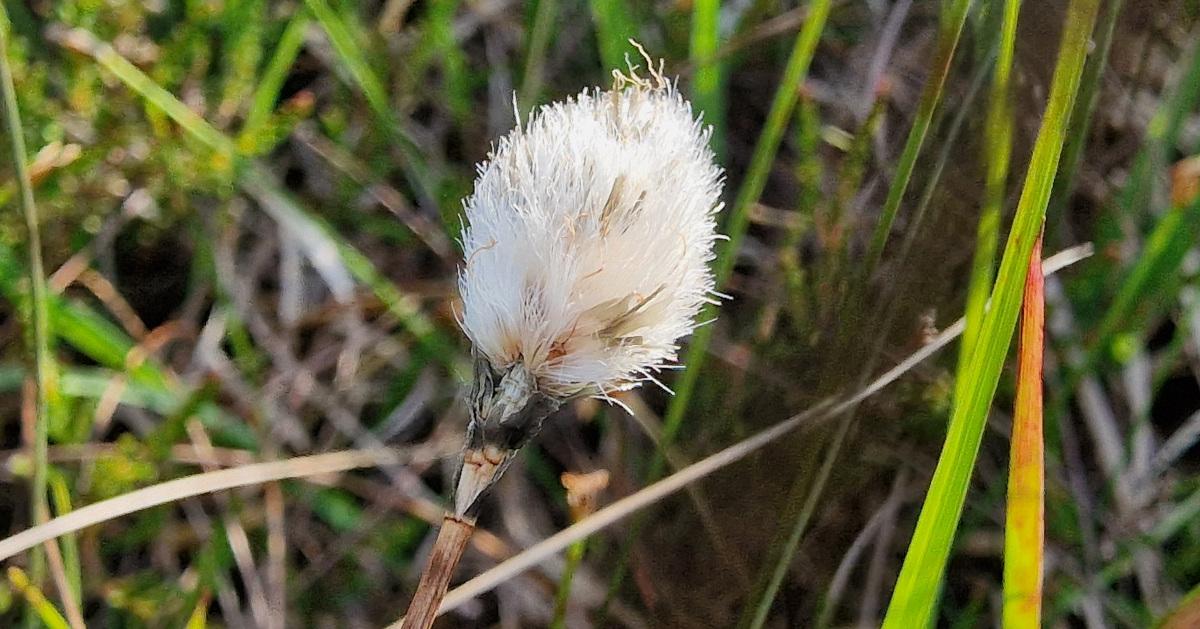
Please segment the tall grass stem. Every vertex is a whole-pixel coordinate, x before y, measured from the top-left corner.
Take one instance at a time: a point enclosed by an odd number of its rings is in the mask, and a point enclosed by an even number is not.
[[[3,112],[25,225],[28,251],[29,310],[27,321],[32,325],[32,362],[34,366],[35,404],[33,441],[34,465],[31,492],[31,513],[33,521],[40,524],[49,518],[48,493],[48,430],[50,418],[50,399],[55,383],[55,371],[50,350],[50,338],[47,289],[43,265],[39,218],[27,164],[27,155],[10,62],[10,23],[6,10],[0,4],[0,89],[3,93]],[[45,558],[41,552],[35,552],[31,564],[31,574],[34,585],[40,584],[45,572]]]

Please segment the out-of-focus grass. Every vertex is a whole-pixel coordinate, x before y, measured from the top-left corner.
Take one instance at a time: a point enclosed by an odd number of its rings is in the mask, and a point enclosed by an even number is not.
[[[254,153],[275,143],[258,138],[271,118],[287,77],[303,45],[305,36],[312,20],[306,12],[297,12],[288,22],[267,64],[257,82],[257,87],[254,91],[250,107],[238,137],[239,147],[244,151]]]
[[[309,260],[326,278],[334,292],[343,291],[343,297],[348,297],[345,276],[347,271],[368,286],[429,351],[430,355],[452,366],[461,377],[465,378],[466,369],[456,357],[450,344],[439,329],[426,319],[412,299],[402,294],[378,272],[371,261],[334,233],[329,225],[299,206],[293,198],[272,182],[273,177],[261,167],[239,156],[231,140],[212,127],[118,54],[108,45],[98,41],[86,31],[76,30],[63,34],[62,43],[90,55],[148,101],[216,153],[216,159],[232,161],[238,182],[263,205],[264,209],[290,228],[292,235],[308,246]],[[334,252],[341,259],[331,259]]]
[[[9,584],[27,600],[41,622],[51,629],[70,629],[70,626],[63,614],[50,602],[36,585],[32,584],[27,574],[22,570],[14,566],[9,566],[7,573]]]
[[[937,45],[931,64],[932,73],[926,80],[916,114],[907,136],[903,151],[898,159],[895,173],[873,234],[866,258],[860,272],[864,279],[868,279],[878,263],[889,237],[901,203],[910,183],[913,172],[935,112],[941,100],[942,93],[967,15],[970,4],[967,0],[953,0],[945,5],[940,17]]]
[[[624,70],[626,55],[632,51],[629,41],[638,37],[635,18],[631,9],[637,4],[631,4],[623,0],[588,0],[595,25],[595,34],[603,67]]]
[[[1122,12],[1123,0],[1115,0],[1103,6],[1104,17],[1094,39],[1094,49],[1086,63],[1078,96],[1078,102],[1072,113],[1069,136],[1063,150],[1062,164],[1055,182],[1047,215],[1051,226],[1057,228],[1057,220],[1065,210],[1065,205],[1073,188],[1081,157],[1088,137],[1087,131],[1090,127],[1100,95],[1101,81],[1108,63],[1118,19]]]
[[[738,250],[748,226],[750,208],[760,197],[794,108],[831,8],[829,0],[812,0],[803,26],[798,33],[770,108],[765,125],[756,143],[745,177],[725,218],[724,231],[728,239],[718,252],[714,270],[716,284],[719,288],[728,280],[736,263]],[[693,335],[683,362],[685,366],[682,374],[675,384],[675,394],[667,409],[661,438],[664,447],[669,447],[682,424],[711,339],[712,326],[703,326]],[[651,479],[661,473],[663,458],[657,454],[650,473]],[[714,317],[715,307],[707,307],[701,315],[701,319]]]
[[[338,58],[355,85],[362,93],[379,124],[399,150],[405,161],[404,165],[418,191],[430,203],[437,203],[440,183],[429,170],[413,141],[403,129],[392,109],[382,81],[369,65],[363,53],[361,42],[356,39],[352,30],[325,0],[306,0],[306,5],[320,24],[336,51]],[[441,21],[432,23],[429,33],[437,33],[443,38],[446,16],[441,12]],[[451,64],[448,68],[452,85],[461,82],[455,65]],[[455,59],[455,51],[443,50],[448,59]],[[434,7],[454,6],[435,0]],[[465,104],[461,103],[455,106],[461,111]],[[440,47],[445,48],[444,40]]]
[[[692,83],[692,104],[697,111],[703,113],[704,122],[713,127],[712,148],[718,156],[724,155],[725,113],[726,109],[723,88],[724,83],[722,65],[716,57],[720,44],[720,18],[721,0],[699,0],[692,6],[689,58],[695,68]]]
[[[789,493],[788,503],[802,504],[794,514],[785,514],[779,533],[780,543],[773,562],[761,572],[753,606],[747,606],[741,625],[759,629],[764,625],[802,538],[819,503],[852,424],[851,418],[846,416],[822,449],[822,460],[811,480],[799,474]],[[944,54],[934,59],[922,93],[922,105],[913,124],[902,163],[889,189],[889,202],[899,190],[894,212],[909,183],[917,155],[941,97],[941,86],[947,75],[966,15],[967,3],[944,5],[941,16],[943,27],[939,30],[938,49]],[[852,188],[857,190],[873,124],[870,114],[864,126],[850,144],[838,181],[837,193],[826,218],[822,222],[831,233],[840,230],[842,207],[849,202]],[[943,166],[949,158],[949,151],[943,151],[929,178],[911,227],[910,237],[898,257],[902,266],[908,254],[908,245],[913,242],[925,211],[940,180]],[[946,139],[946,148],[952,146],[965,118],[963,114],[970,105],[968,96]],[[844,256],[844,243],[831,243],[831,259],[835,261]],[[854,317],[859,304],[855,301],[848,304],[847,312],[839,313],[841,318]],[[839,283],[836,275],[841,269],[836,265],[823,280],[828,284]],[[893,220],[886,205],[876,230],[883,229],[883,222]],[[869,377],[875,358],[868,356],[862,379]],[[831,300],[845,303],[845,295],[834,291]],[[850,290],[862,290],[862,285],[852,285]],[[872,108],[872,116],[880,110],[877,106]],[[905,159],[912,160],[906,168],[903,164]]]

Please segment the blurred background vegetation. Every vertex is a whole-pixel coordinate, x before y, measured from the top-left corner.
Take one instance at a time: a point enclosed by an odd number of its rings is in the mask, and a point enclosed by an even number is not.
[[[989,164],[1008,149],[988,133],[989,92],[1000,47],[1000,2],[719,0],[305,0],[5,0],[13,72],[48,279],[51,357],[47,462],[39,463],[28,352],[28,244],[13,161],[0,162],[0,309],[1,525],[5,537],[35,524],[30,488],[41,470],[53,514],[195,472],[338,449],[422,445],[442,458],[250,487],[153,507],[62,538],[57,555],[20,554],[0,587],[0,626],[78,622],[98,627],[382,627],[403,612],[438,522],[466,417],[460,394],[470,351],[454,320],[460,203],[492,143],[537,105],[606,84],[639,40],[713,125],[735,231],[746,228],[722,291],[730,294],[685,380],[669,374],[677,398],[650,387],[621,397],[636,414],[585,399],[559,413],[498,487],[460,571],[464,580],[560,529],[582,514],[569,508],[560,473],[609,472],[600,505],[836,394],[851,393],[960,317],[966,302]],[[1200,175],[1200,34],[1195,1],[1103,2],[1047,216],[1046,253],[1092,241],[1097,255],[1047,281],[1046,626],[1145,627],[1167,614],[1200,579],[1200,265],[1195,195]],[[818,422],[572,549],[570,568],[557,559],[508,582],[442,620],[444,626],[715,627],[753,624],[746,610],[764,609],[766,627],[876,626],[892,589],[940,448],[955,386],[955,352],[942,353],[852,412]],[[942,594],[938,626],[992,626],[998,619],[1013,372],[1006,369],[989,420]],[[1067,1],[1051,0],[1022,6],[1011,68],[1011,170],[997,200],[1006,234],[1046,100]],[[806,72],[787,62],[814,10],[828,10]],[[901,153],[922,119],[930,126],[908,176]],[[956,35],[955,8],[969,6],[952,59],[938,54]]]

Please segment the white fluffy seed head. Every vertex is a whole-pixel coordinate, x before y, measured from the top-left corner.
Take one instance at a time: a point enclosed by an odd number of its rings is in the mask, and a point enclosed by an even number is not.
[[[618,76],[611,91],[587,90],[572,99],[539,108],[524,127],[519,126],[504,137],[479,169],[474,192],[464,203],[466,224],[461,236],[466,260],[458,278],[464,306],[460,322],[478,354],[499,371],[519,364],[533,376],[540,392],[562,399],[579,395],[606,397],[609,392],[633,388],[676,361],[679,340],[693,330],[704,302],[713,300],[714,281],[710,269],[723,176],[708,145],[710,130],[700,124],[679,92],[656,71],[648,81],[632,73]]]

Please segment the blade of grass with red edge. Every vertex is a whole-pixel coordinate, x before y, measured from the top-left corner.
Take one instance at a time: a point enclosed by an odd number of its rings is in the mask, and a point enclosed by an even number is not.
[[[1040,626],[1042,599],[1042,572],[1044,537],[1044,459],[1043,414],[1044,300],[1044,278],[1041,266],[1041,236],[1031,254],[1026,280],[1019,335],[1016,405],[1013,419],[1006,519],[1003,579],[1003,626],[1007,629],[1035,628]]]
[[[1030,253],[1042,227],[1054,179],[1099,6],[1099,0],[1072,0],[1068,8],[1050,93],[992,295],[990,308],[986,311],[978,337],[959,377],[969,379],[971,386],[958,387],[945,442],[882,625],[888,629],[929,627],[934,619],[940,587],[954,541],[987,418],[1017,322]]]

